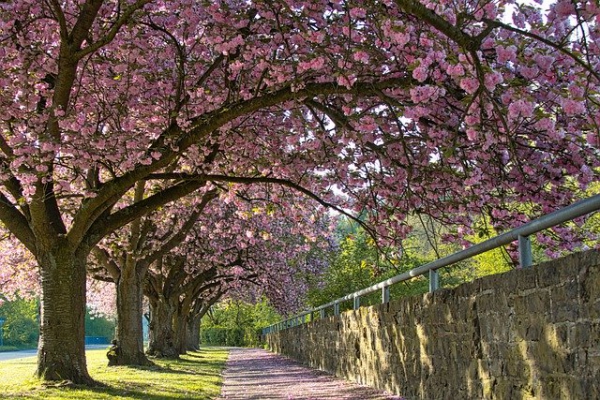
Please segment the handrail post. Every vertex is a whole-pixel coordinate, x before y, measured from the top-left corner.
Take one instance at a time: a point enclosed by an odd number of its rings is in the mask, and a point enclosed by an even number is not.
[[[519,235],[518,238],[519,260],[520,266],[522,268],[529,268],[533,263],[533,257],[532,253],[531,242],[528,236],[523,236]]]
[[[340,314],[340,309],[339,302],[335,302],[337,303],[334,303],[334,314],[335,316],[339,316]]]
[[[323,308],[321,309],[320,310],[320,319],[324,319],[325,317],[325,309]]]
[[[360,308],[360,296],[355,296],[353,299],[353,309],[356,310],[359,308]]]
[[[384,286],[382,289],[382,304],[387,304],[390,300],[390,287],[388,286]]]
[[[431,293],[439,289],[439,274],[437,270],[432,269],[430,270],[429,271],[429,292]]]

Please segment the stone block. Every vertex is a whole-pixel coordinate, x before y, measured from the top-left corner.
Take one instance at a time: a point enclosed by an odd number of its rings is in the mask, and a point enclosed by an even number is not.
[[[521,316],[527,316],[531,314],[546,314],[551,311],[550,292],[546,290],[538,290],[540,291],[529,292],[526,294],[515,294],[511,296],[511,304],[514,309],[515,314]]]
[[[551,317],[550,321],[554,323],[558,323],[578,320],[580,318],[581,308],[581,301],[579,297],[579,285],[575,281],[571,281],[551,289],[550,294],[552,298]]]
[[[572,350],[593,347],[592,340],[597,341],[599,340],[598,336],[592,337],[592,325],[590,321],[579,321],[569,326],[568,341],[569,339],[569,348]]]
[[[541,263],[533,268],[537,273],[537,282],[539,288],[543,288],[556,285],[556,284],[573,277],[573,272],[572,268],[569,268],[567,264],[573,262],[567,258]]]
[[[581,286],[582,315],[583,315],[591,319],[600,319],[600,266],[593,266],[586,268],[582,268],[582,272],[579,277],[579,282]]]
[[[538,273],[535,268],[527,268],[518,270],[512,272],[514,276],[517,290],[522,291],[526,291],[534,289],[538,286]]]

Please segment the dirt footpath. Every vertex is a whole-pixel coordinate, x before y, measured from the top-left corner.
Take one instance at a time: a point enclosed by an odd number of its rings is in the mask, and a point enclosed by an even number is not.
[[[220,399],[234,400],[247,399],[265,400],[270,399],[301,400],[401,400],[401,397],[388,395],[374,389],[347,382],[322,372],[307,368],[285,357],[274,354],[261,349],[233,348],[230,352],[224,373],[224,382]]]

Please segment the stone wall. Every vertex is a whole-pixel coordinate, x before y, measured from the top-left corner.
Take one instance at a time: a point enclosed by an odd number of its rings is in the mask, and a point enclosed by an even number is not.
[[[268,335],[267,342],[272,351],[287,355],[315,368],[325,370],[350,380],[369,385],[412,399],[600,399],[600,252],[588,251],[526,269],[486,277],[453,289],[445,289],[431,294],[395,300],[385,305],[366,307]]]

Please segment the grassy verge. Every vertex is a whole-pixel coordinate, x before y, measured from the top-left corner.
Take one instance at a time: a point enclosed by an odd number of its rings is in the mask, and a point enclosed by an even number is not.
[[[0,352],[10,352],[19,350],[21,349],[15,346],[0,346]]]
[[[221,373],[227,358],[228,350],[219,348],[205,348],[197,352],[191,352],[177,360],[154,360],[157,366],[136,368],[126,367],[107,367],[106,350],[87,350],[88,369],[92,377],[105,385],[104,387],[56,386],[42,385],[34,376],[36,358],[32,357],[7,361],[0,361],[0,397],[15,399],[144,399],[152,400],[165,399],[214,399],[219,396],[222,382]]]

